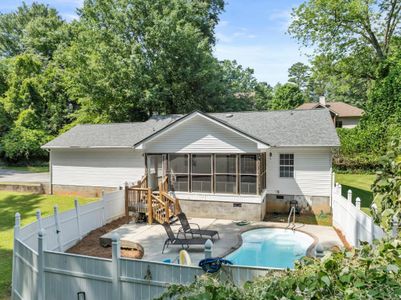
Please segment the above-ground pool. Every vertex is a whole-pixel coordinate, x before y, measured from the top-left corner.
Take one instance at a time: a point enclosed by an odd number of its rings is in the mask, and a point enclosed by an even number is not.
[[[276,268],[293,268],[295,261],[306,255],[308,248],[313,244],[314,240],[310,235],[289,229],[275,228],[262,228],[246,231],[241,235],[243,243],[238,249],[226,256],[227,259],[232,261],[235,265],[254,266],[258,266]]]

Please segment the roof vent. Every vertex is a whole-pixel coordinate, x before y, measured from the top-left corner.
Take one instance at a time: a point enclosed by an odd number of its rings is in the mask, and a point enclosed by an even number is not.
[[[230,118],[233,117],[233,114],[229,113],[225,115],[226,118]]]

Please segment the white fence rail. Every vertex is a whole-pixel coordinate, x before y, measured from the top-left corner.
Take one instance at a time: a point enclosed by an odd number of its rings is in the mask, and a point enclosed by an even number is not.
[[[337,185],[333,188],[332,197],[333,227],[340,229],[351,246],[358,247],[361,241],[365,241],[370,243],[375,239],[380,239],[385,236],[385,232],[378,226],[374,224],[373,218],[369,216],[360,209],[360,199],[357,197],[355,205],[351,202],[352,196],[352,192],[348,190],[348,199],[342,196],[341,191],[341,185]]]
[[[37,221],[20,229],[20,216],[16,214],[16,220],[14,240],[13,274],[12,295],[13,299],[36,300],[53,299],[62,300],[79,299],[114,300],[133,299],[153,299],[161,295],[169,284],[188,284],[194,281],[196,277],[203,273],[202,268],[150,261],[128,259],[120,257],[120,244],[118,239],[113,240],[112,259],[106,259],[65,253],[61,252],[73,245],[92,230],[124,214],[125,210],[124,197],[124,191],[117,191],[109,194],[105,194],[101,201],[82,206],[76,205],[75,209],[60,214],[55,208],[55,215],[42,219],[39,212]],[[219,275],[236,284],[242,284],[258,276],[267,274],[270,269],[236,266],[226,266]]]
[[[45,218],[41,218],[40,211],[37,211],[37,222],[32,223],[20,229],[18,239],[37,252],[37,233],[41,228],[46,229],[47,249],[52,250],[64,251],[77,243],[80,239],[91,231],[102,226],[116,218],[123,216],[125,212],[124,190],[118,190],[103,195],[102,200],[80,206],[75,199],[75,209],[70,210],[59,214],[57,207],[54,207],[54,215]]]

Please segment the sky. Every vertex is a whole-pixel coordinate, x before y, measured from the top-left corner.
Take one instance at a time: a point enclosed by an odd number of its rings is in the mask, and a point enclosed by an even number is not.
[[[255,77],[259,80],[274,85],[279,82],[283,83],[287,81],[288,67],[297,62],[307,62],[307,49],[298,47],[297,41],[288,35],[287,30],[290,20],[291,9],[304,1],[301,0],[226,0],[225,12],[221,14],[219,23],[216,29],[217,42],[214,50],[216,58],[235,60],[244,67],[253,68]],[[58,10],[62,17],[69,21],[77,17],[76,11],[82,4],[84,0],[37,0],[36,2],[46,3]],[[6,13],[14,10],[23,2],[18,0],[0,0],[0,13]],[[29,5],[33,0],[24,0]]]

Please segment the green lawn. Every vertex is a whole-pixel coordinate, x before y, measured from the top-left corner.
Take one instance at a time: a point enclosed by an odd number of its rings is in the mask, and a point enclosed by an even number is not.
[[[361,206],[362,210],[370,214],[370,206],[373,200],[373,195],[371,191],[371,186],[376,176],[377,175],[365,174],[336,174],[336,181],[342,185],[342,195],[347,198],[347,193],[349,189],[352,190],[353,194],[352,200],[354,204],[357,197],[361,198]]]
[[[49,167],[46,165],[42,166],[1,166],[0,169],[7,169],[19,171],[23,171],[32,172],[36,173],[49,172]]]
[[[22,226],[30,223],[36,220],[35,214],[37,209],[40,209],[43,217],[53,214],[53,207],[57,204],[60,211],[64,211],[74,207],[74,196],[39,195],[23,193],[0,191],[0,276],[0,299],[8,299],[10,291],[11,279],[12,257],[12,245],[13,235],[14,217],[16,212],[21,213],[21,218]],[[78,197],[80,205],[97,200],[94,198],[86,198]]]

